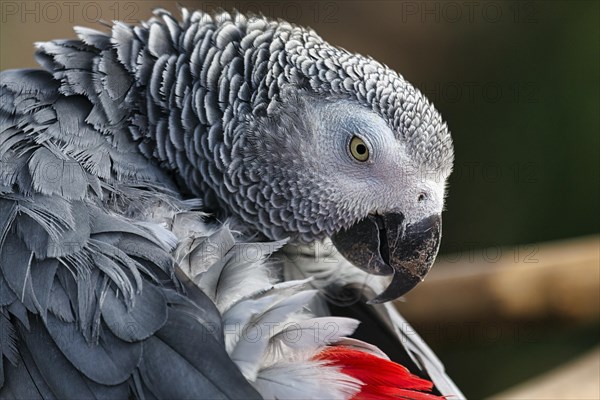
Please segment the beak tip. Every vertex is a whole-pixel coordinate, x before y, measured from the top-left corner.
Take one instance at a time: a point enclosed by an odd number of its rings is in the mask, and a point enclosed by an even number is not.
[[[394,300],[410,291],[418,284],[423,281],[433,263],[438,251],[441,235],[441,220],[440,215],[433,215],[413,224],[405,224],[403,214],[389,214],[382,216],[371,216],[361,221],[354,226],[332,238],[334,244],[342,254],[355,265],[370,273],[380,275],[393,275],[391,282],[387,288],[377,296],[366,303],[370,304],[379,304]],[[401,236],[404,240],[391,242],[388,238],[396,238]]]
[[[415,287],[418,283],[422,282],[423,278],[424,277],[408,276],[400,271],[396,271],[393,276],[391,282],[385,290],[377,296],[366,303],[371,304],[379,304],[395,300],[403,296]]]

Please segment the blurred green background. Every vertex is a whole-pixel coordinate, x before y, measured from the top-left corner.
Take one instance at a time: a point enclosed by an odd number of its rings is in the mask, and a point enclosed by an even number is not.
[[[398,71],[428,95],[446,119],[454,137],[456,156],[455,171],[451,177],[444,223],[443,253],[498,246],[523,244],[599,233],[600,69],[600,10],[598,1],[309,1],[301,2],[249,1],[182,1],[178,3],[192,9],[212,10],[219,7],[260,13],[314,28],[325,40],[354,52],[371,56]],[[562,321],[537,321],[526,326],[537,340],[528,353],[513,344],[464,341],[450,342],[442,337],[425,334],[467,395],[476,398],[490,394],[541,370],[596,343],[599,331],[597,322],[569,329]],[[120,19],[132,22],[150,17],[150,10],[159,6],[176,12],[176,3],[169,1],[98,1],[66,2],[2,1],[0,36],[0,65],[1,69],[34,66],[32,42],[72,36],[71,25],[97,26],[92,21]],[[511,354],[528,356],[511,365]],[[488,368],[479,368],[487,359]]]

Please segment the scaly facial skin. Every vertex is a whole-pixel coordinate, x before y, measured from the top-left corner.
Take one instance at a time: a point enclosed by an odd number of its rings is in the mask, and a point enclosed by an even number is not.
[[[270,220],[281,221],[281,225],[271,234],[276,238],[290,237],[295,241],[309,241],[329,236],[340,252],[353,264],[375,274],[394,275],[390,288],[370,302],[379,303],[397,298],[419,283],[429,270],[438,251],[441,234],[441,213],[443,208],[445,184],[451,168],[431,169],[411,156],[411,150],[399,136],[394,134],[383,118],[357,102],[345,99],[326,98],[306,93],[296,93],[286,98],[277,116],[256,122],[253,126],[245,155],[249,174],[263,177],[254,190],[265,194],[265,207],[269,212]],[[361,154],[353,154],[352,141],[356,137],[363,146]]]

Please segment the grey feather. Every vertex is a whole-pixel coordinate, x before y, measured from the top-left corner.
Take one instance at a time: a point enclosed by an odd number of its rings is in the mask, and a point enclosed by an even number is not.
[[[130,342],[135,342],[146,339],[153,334],[164,325],[167,319],[167,313],[166,300],[159,290],[151,285],[148,285],[135,296],[129,309],[126,306],[122,299],[118,299],[114,290],[107,290],[100,307],[102,312],[103,319],[112,332],[121,339]]]
[[[141,342],[131,344],[123,342],[105,329],[98,345],[89,346],[80,332],[73,325],[61,321],[49,315],[47,326],[48,332],[59,349],[72,364],[88,378],[103,385],[116,385],[126,381],[140,361],[142,354]]]
[[[59,278],[55,278],[54,282],[52,282],[50,297],[48,308],[54,315],[62,321],[72,323],[76,320],[74,311],[69,298],[65,290],[60,282]]]
[[[8,315],[3,312],[0,315],[0,360],[4,357],[15,367],[19,362],[18,357],[17,338],[15,328],[10,322]],[[0,378],[3,382],[4,378],[4,374],[2,371]]]
[[[213,327],[200,325],[189,316],[179,311],[173,311],[169,321],[156,335],[147,340],[149,347],[146,351],[141,367],[142,377],[152,392],[159,398],[209,398],[213,399],[222,398],[258,398],[257,394],[246,387],[239,371],[229,361],[222,348],[212,337],[211,331]],[[172,384],[178,374],[185,376],[188,383],[184,387]],[[190,336],[185,333],[190,324],[194,325],[195,335]],[[186,351],[187,347],[197,349],[202,348],[204,352],[192,351]],[[162,369],[165,365],[169,364],[170,368]]]
[[[9,364],[4,367],[4,382],[2,382],[2,395],[7,398],[38,399],[54,399],[56,398],[48,386],[44,381],[43,377],[36,366],[26,348],[20,348],[20,354],[21,358],[16,365]]]
[[[32,287],[34,295],[34,302],[38,312],[44,320],[49,307],[50,301],[51,291],[54,281],[55,274],[58,267],[58,260],[54,259],[47,259],[45,260],[35,260],[31,269],[31,275]]]
[[[32,297],[30,278],[31,265],[33,261],[33,252],[27,249],[24,243],[18,238],[14,236],[10,236],[4,241],[0,258],[0,264],[5,282],[12,291],[27,308],[31,311],[35,309]]]
[[[13,303],[16,299],[17,298],[13,290],[9,288],[8,284],[2,275],[1,277],[0,275],[0,306],[4,307],[9,305]]]
[[[51,392],[58,398],[89,398],[106,399],[126,396],[127,390],[126,385],[112,386],[99,385],[85,376],[69,361],[59,346],[38,321],[33,323],[31,330],[20,329],[21,336],[27,345],[25,351],[31,354],[31,358],[22,359],[28,370],[35,369],[43,376],[43,380],[36,379],[34,385],[47,384]],[[86,347],[80,347],[76,349],[81,352],[80,357],[84,358]],[[111,367],[98,365],[98,369],[105,371]],[[59,340],[66,341],[74,337],[59,337]]]

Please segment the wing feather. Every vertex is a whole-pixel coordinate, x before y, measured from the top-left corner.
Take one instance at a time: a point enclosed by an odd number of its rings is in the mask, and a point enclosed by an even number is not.
[[[131,77],[116,57],[108,36],[98,31],[79,29],[83,41],[57,41],[39,45],[38,59],[52,72],[27,70],[1,72],[0,79],[0,250],[0,397],[37,398],[127,398],[132,394],[140,398],[188,397],[259,398],[257,392],[249,385],[225,351],[221,315],[211,300],[179,273],[171,253],[178,240],[165,224],[149,217],[161,202],[185,212],[198,202],[182,202],[172,190],[173,182],[159,167],[150,163],[139,151],[126,126],[126,98],[130,98]]]

